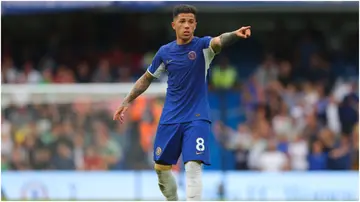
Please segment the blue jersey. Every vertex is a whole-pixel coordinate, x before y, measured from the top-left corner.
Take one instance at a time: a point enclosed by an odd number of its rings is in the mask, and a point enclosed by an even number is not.
[[[215,54],[210,45],[211,37],[194,37],[190,43],[182,45],[179,45],[174,41],[163,46],[159,49],[147,71],[152,75],[157,78],[164,72],[168,72],[168,86],[164,106],[160,120],[160,124],[170,124],[190,122],[196,120],[206,120],[211,121],[209,111],[208,95],[207,76],[211,61],[214,59]]]

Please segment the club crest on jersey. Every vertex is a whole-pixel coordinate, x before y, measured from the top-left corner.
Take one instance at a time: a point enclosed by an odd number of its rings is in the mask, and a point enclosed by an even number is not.
[[[196,58],[196,52],[194,51],[190,51],[188,54],[188,58],[191,60],[195,60]]]
[[[160,147],[157,147],[156,150],[156,155],[159,156],[160,155],[162,151]]]

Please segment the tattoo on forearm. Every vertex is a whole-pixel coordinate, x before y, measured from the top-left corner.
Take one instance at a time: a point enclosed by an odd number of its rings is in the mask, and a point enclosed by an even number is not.
[[[147,74],[146,72],[141,78],[137,80],[134,86],[131,91],[125,98],[123,102],[123,105],[127,105],[129,104],[133,101],[140,95],[144,92],[145,92],[148,87],[149,87],[153,79],[153,78],[145,74]]]
[[[220,34],[220,39],[221,45],[222,47],[226,47],[236,42],[238,39],[237,34],[236,36],[235,32],[227,32],[229,33],[225,33],[221,35]]]

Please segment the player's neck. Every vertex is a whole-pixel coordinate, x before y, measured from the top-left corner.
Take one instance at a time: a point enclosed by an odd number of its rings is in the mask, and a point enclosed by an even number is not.
[[[185,45],[191,42],[194,37],[195,36],[191,36],[191,38],[187,40],[186,41],[180,38],[178,38],[176,39],[176,43],[179,45]]]

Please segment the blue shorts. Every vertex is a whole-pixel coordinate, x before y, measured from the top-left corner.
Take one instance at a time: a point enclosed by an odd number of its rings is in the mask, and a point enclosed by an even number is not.
[[[197,120],[192,122],[173,124],[159,124],[156,135],[154,145],[154,162],[164,165],[176,165],[181,153],[183,158],[183,162],[185,163],[189,161],[202,161],[202,163],[206,165],[210,165],[210,152],[208,144],[208,137],[211,131],[211,122],[204,120]]]

